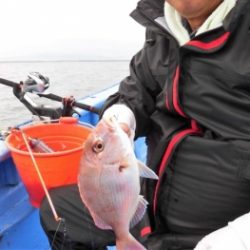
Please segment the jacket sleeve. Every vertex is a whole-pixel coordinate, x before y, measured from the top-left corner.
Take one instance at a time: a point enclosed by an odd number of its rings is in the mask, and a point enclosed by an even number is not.
[[[136,137],[145,136],[149,131],[151,126],[150,117],[152,113],[155,109],[155,102],[156,94],[159,90],[157,83],[153,78],[150,72],[148,65],[146,52],[147,48],[147,41],[144,48],[135,55],[132,59],[130,63],[130,75],[121,81],[118,92],[109,97],[105,103],[102,113],[110,106],[116,103],[121,103],[126,105],[133,111],[136,121]]]

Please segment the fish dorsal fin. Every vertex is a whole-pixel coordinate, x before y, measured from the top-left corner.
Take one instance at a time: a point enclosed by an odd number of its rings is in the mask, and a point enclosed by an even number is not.
[[[106,230],[112,229],[112,227],[110,226],[98,216],[94,213],[91,213],[91,215],[93,219],[96,226],[101,229]]]
[[[140,220],[141,220],[145,213],[147,208],[148,202],[142,197],[144,196],[139,195],[139,200],[137,208],[135,213],[133,217],[130,222],[130,226],[131,228],[137,224],[138,224]]]
[[[152,170],[143,163],[142,162],[138,160],[137,163],[138,161],[139,173],[140,171],[140,176],[145,178],[156,179],[157,181],[158,177],[153,170]]]

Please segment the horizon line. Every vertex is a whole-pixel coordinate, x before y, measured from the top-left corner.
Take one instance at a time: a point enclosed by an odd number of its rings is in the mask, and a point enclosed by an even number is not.
[[[34,59],[28,60],[1,60],[0,58],[0,63],[27,63],[34,62],[32,63],[49,62],[126,62],[131,60],[129,59],[55,59],[37,60],[32,60]]]

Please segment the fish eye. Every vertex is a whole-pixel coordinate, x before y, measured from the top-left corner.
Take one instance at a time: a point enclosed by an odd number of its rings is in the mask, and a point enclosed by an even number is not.
[[[104,144],[103,140],[99,139],[96,141],[95,142],[92,147],[93,152],[98,153],[102,152],[104,149]]]

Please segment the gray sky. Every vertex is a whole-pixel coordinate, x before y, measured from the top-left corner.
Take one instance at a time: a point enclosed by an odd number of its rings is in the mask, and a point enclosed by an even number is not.
[[[144,38],[144,28],[134,21],[129,15],[131,11],[135,8],[138,0],[33,0],[0,0],[0,7],[1,11],[0,18],[0,60],[31,60],[80,59],[128,59],[142,47]]]

